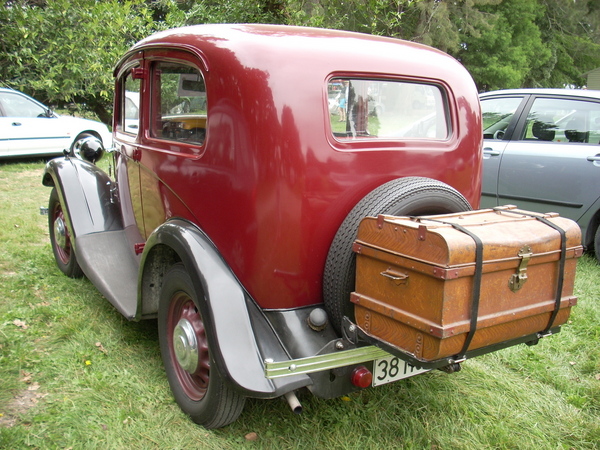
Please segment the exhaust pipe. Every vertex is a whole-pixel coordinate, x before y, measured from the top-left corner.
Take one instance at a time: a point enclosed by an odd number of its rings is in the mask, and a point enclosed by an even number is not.
[[[290,407],[295,414],[301,414],[302,412],[302,406],[299,401],[294,392],[292,391],[287,393],[284,396]]]

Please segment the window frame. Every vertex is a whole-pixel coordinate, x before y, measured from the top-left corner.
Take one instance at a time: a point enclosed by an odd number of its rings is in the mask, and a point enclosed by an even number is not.
[[[157,55],[145,58],[147,65],[149,74],[148,79],[149,89],[151,93],[150,101],[147,108],[151,119],[148,128],[147,138],[153,142],[153,146],[159,146],[159,149],[175,153],[190,154],[197,156],[203,152],[206,146],[206,132],[208,129],[208,98],[206,86],[206,76],[197,63],[195,63],[190,56],[178,58],[168,57]],[[156,109],[161,107],[162,93],[161,86],[157,86],[156,67],[161,64],[176,64],[188,67],[193,70],[202,78],[205,88],[205,113],[197,115],[198,119],[202,119],[204,123],[205,136],[201,142],[167,138],[162,135],[165,126],[160,126],[160,133],[157,132],[156,121],[160,120],[162,125],[162,118],[166,116],[160,111]]]
[[[328,139],[337,150],[345,150],[393,148],[417,147],[440,148],[447,148],[450,141],[456,140],[456,113],[451,106],[454,99],[453,94],[448,85],[440,80],[436,80],[408,77],[386,76],[381,74],[365,73],[335,73],[326,78],[324,88],[325,110],[329,119],[326,128]],[[445,138],[419,137],[371,136],[366,135],[346,138],[341,137],[334,131],[332,114],[329,103],[330,86],[336,80],[354,80],[385,83],[420,85],[437,88],[442,105],[446,128],[446,134]]]

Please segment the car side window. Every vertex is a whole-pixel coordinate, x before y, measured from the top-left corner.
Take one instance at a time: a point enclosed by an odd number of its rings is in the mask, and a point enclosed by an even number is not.
[[[159,61],[153,64],[152,73],[152,113],[151,136],[157,138],[200,145],[204,144],[207,118],[206,91],[203,75],[194,67],[185,64]]]
[[[121,107],[124,114],[121,115],[122,120],[121,129],[127,133],[137,135],[139,131],[140,122],[139,111],[140,103],[141,79],[134,79],[131,73],[127,73],[124,84],[125,88],[121,100]]]
[[[600,140],[600,103],[581,100],[563,99],[536,98],[530,110],[522,135],[522,140],[531,140],[561,143],[589,143],[598,144]]]
[[[495,98],[485,99],[481,100],[484,139],[490,139],[503,140],[507,128],[511,121],[516,111],[524,97],[509,97],[507,98]]]
[[[328,82],[328,101],[331,129],[336,139],[342,140],[367,138],[374,139],[427,139],[440,140],[447,139],[450,133],[450,126],[444,93],[440,87],[432,84],[386,80],[379,80],[344,78],[336,78]]]
[[[44,117],[48,117],[47,109],[32,101],[20,95],[11,93],[3,93],[0,97],[0,102],[6,116],[8,117],[31,118]]]

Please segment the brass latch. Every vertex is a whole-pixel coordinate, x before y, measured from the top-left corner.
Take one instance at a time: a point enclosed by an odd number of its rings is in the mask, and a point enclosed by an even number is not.
[[[533,254],[530,246],[526,245],[520,249],[518,255],[521,259],[519,266],[516,273],[512,275],[509,281],[509,287],[511,291],[516,292],[521,289],[527,280],[527,266]]]

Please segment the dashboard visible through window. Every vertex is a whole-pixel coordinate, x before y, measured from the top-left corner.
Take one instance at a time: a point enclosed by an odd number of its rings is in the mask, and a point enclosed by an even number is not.
[[[156,138],[171,140],[199,145],[203,144],[205,139],[207,115],[206,96],[206,89],[202,74],[194,67],[183,64],[171,62],[154,62],[152,72],[152,114],[151,135]]]

